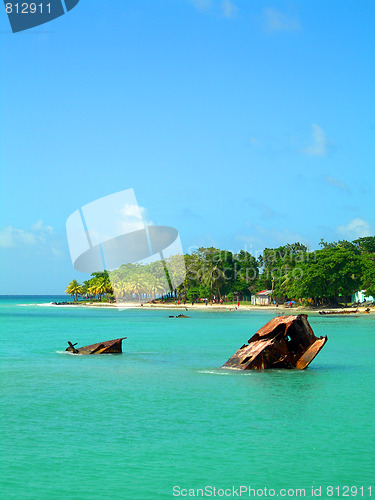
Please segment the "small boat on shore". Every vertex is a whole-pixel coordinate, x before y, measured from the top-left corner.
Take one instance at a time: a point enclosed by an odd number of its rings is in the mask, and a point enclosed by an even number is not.
[[[68,342],[69,346],[65,351],[70,352],[73,354],[83,355],[100,354],[105,354],[122,353],[122,341],[128,337],[126,337],[116,339],[102,342],[78,348],[74,347],[78,344],[72,344],[70,341]]]
[[[335,315],[350,314],[354,314],[359,313],[359,310],[357,309],[353,310],[327,310],[319,311],[319,314],[322,315]]]
[[[312,329],[307,320],[307,315],[302,314],[295,316],[279,316],[274,318],[265,325],[249,339],[248,344],[244,344],[221,368],[248,370],[256,370],[274,368],[298,369],[302,370],[306,368],[320,351],[327,341],[327,336],[323,336],[319,338],[315,336]]]

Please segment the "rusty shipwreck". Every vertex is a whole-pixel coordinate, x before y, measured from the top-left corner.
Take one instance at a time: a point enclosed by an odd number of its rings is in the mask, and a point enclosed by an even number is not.
[[[302,370],[307,367],[323,347],[327,340],[327,336],[318,338],[314,334],[305,314],[298,315],[280,316],[274,318],[266,324],[249,339],[248,344],[244,344],[221,368],[248,370],[255,369],[281,368]]]
[[[74,347],[78,344],[73,344],[68,341],[69,347],[65,350],[74,354],[82,355],[101,354],[107,354],[122,353],[122,340],[126,339],[126,337],[120,338],[108,341],[101,342],[94,344],[77,348]]]

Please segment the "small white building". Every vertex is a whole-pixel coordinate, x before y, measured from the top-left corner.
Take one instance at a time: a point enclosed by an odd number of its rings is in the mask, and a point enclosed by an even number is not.
[[[366,290],[360,290],[362,291],[358,291],[353,294],[352,295],[352,303],[375,302],[373,301],[375,301],[374,297],[370,296],[366,296]]]
[[[272,303],[271,297],[272,295],[272,290],[263,290],[251,296],[251,301],[252,305],[260,305],[262,306],[267,305],[271,305]]]

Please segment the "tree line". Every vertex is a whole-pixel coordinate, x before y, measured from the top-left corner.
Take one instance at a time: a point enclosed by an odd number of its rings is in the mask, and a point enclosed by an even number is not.
[[[131,300],[175,300],[192,302],[204,299],[218,301],[240,300],[262,290],[270,290],[274,299],[278,301],[293,300],[318,305],[324,303],[335,304],[350,301],[350,295],[358,290],[365,289],[368,295],[375,296],[375,237],[364,237],[351,241],[344,240],[328,243],[321,239],[319,250],[311,251],[304,245],[298,242],[274,248],[266,248],[258,258],[243,249],[236,253],[215,248],[200,248],[174,261],[172,256],[167,264],[158,261],[146,265],[136,264],[126,264],[113,271],[92,274],[90,279],[81,285],[74,279],[65,291],[77,301],[79,296],[101,300]],[[175,288],[171,286],[173,282],[181,283]]]

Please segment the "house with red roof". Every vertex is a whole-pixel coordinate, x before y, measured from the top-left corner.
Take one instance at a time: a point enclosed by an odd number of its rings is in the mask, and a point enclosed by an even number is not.
[[[260,306],[267,305],[271,305],[272,303],[272,295],[273,291],[271,290],[263,290],[251,296],[251,301],[252,305],[262,305]]]

